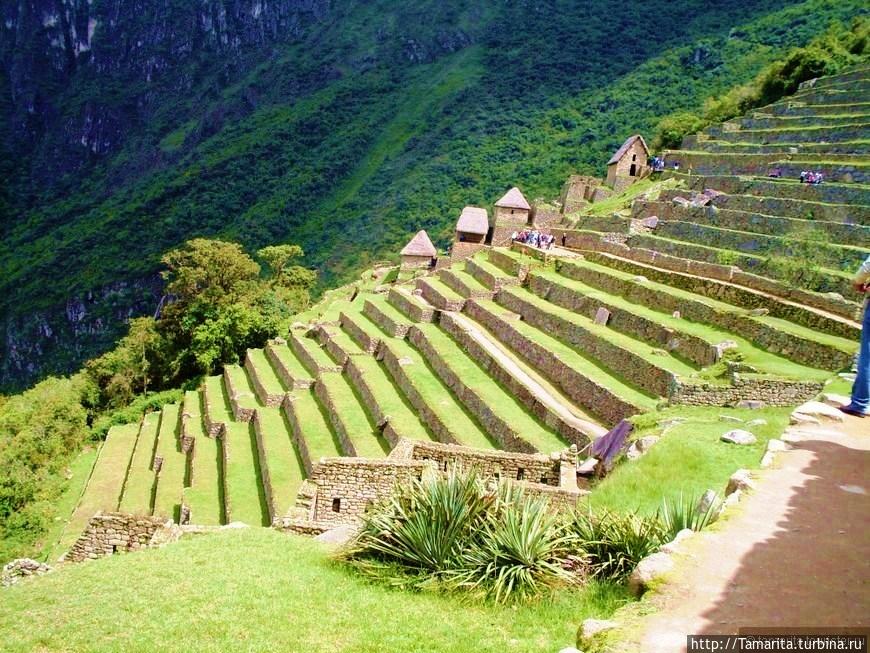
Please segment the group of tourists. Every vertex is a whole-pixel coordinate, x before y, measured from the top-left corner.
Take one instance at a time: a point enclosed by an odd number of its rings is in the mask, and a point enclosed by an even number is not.
[[[823,180],[823,174],[820,172],[802,171],[800,175],[800,179],[801,183],[804,183],[816,185],[821,184]]]
[[[653,172],[660,172],[664,171],[665,167],[665,162],[663,157],[653,156],[649,162],[650,167]]]
[[[554,246],[555,240],[555,236],[550,235],[534,230],[523,230],[520,232],[512,232],[512,241],[526,244],[538,248],[548,250]]]

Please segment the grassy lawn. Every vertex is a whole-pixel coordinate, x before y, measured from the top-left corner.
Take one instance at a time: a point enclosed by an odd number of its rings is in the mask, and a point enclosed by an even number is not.
[[[174,652],[278,651],[316,653],[415,653],[502,653],[506,651],[551,653],[573,644],[578,624],[587,617],[604,618],[627,601],[624,589],[593,583],[581,590],[559,593],[550,601],[519,608],[464,602],[454,597],[435,594],[413,594],[370,584],[335,563],[312,541],[266,529],[242,529],[189,538],[163,548],[115,556],[79,565],[6,589],[0,607],[0,637],[5,651]]]
[[[451,266],[449,270],[461,283],[470,293],[488,293],[489,289],[483,284],[471,275],[467,270],[464,262],[458,265]]]
[[[495,381],[448,335],[434,325],[418,325],[430,345],[464,385],[473,390],[482,400],[489,411],[513,428],[517,434],[539,451],[547,452],[565,449],[567,445],[555,432],[529,413],[525,407]]]
[[[305,475],[302,464],[292,443],[289,425],[281,408],[259,408],[258,413],[262,445],[265,457],[265,464],[268,468],[272,492],[272,499],[276,517],[284,516],[293,505],[300,485]]]
[[[276,395],[281,395],[285,390],[282,383],[262,349],[249,349],[248,354],[253,365],[256,376],[258,380],[269,394]]]
[[[157,445],[157,455],[164,459],[157,480],[157,484],[154,499],[154,515],[178,519],[181,499],[185,480],[187,455],[181,452],[179,434],[180,425],[179,421],[180,409],[178,404],[169,404],[163,407],[163,411]]]
[[[323,373],[319,381],[327,392],[337,413],[334,417],[341,421],[350,440],[358,456],[377,458],[383,457],[389,450],[389,445],[378,432],[349,383],[341,373]]]
[[[294,391],[291,406],[297,422],[301,431],[300,436],[305,442],[312,462],[316,462],[322,457],[333,457],[341,455],[340,447],[330,425],[328,418],[313,393],[311,389],[302,389]]]
[[[184,401],[184,411],[191,416],[187,423],[188,434],[194,437],[194,447],[191,462],[191,485],[184,488],[184,498],[191,511],[191,523],[210,525],[222,523],[224,515],[223,507],[224,503],[222,472],[222,446],[219,439],[207,437],[202,418],[201,394],[196,391],[186,391]]]
[[[445,284],[440,278],[433,275],[426,278],[427,284],[433,288],[438,294],[451,301],[461,301],[462,296]]]
[[[65,552],[60,543],[66,530],[68,522],[67,516],[71,515],[82,494],[97,459],[98,447],[91,446],[84,449],[72,462],[69,467],[70,475],[61,495],[55,504],[58,516],[45,534],[41,551],[33,556],[42,561],[52,562]]]
[[[161,412],[150,412],[144,416],[138,440],[133,454],[128,472],[120,505],[120,511],[131,513],[151,514],[153,507],[153,495],[155,476],[152,465],[160,424]]]
[[[318,369],[327,368],[334,368],[336,364],[325,350],[312,338],[306,337],[298,333],[292,335],[294,343],[291,349],[294,349],[294,353],[300,350],[306,353],[314,362]],[[311,373],[316,375],[317,369],[310,370]]]
[[[544,347],[549,351],[558,355],[560,359],[571,367],[599,385],[606,388],[622,399],[631,403],[642,410],[653,410],[657,404],[657,399],[639,390],[616,376],[592,359],[543,331],[531,326],[520,320],[512,320],[511,325],[525,338]],[[478,301],[479,305],[491,313],[498,315],[502,315],[506,312],[504,308],[492,301]]]
[[[377,310],[388,318],[393,322],[397,324],[411,324],[412,320],[389,302],[385,295],[371,295],[366,298],[367,302],[372,304]]]
[[[253,387],[251,383],[246,370],[242,367],[238,365],[224,365],[225,379],[228,379],[229,383],[227,390],[229,397],[235,395],[236,403],[243,408],[250,409],[257,409],[260,405]]]
[[[387,337],[384,342],[399,359],[404,359],[409,362],[402,369],[415,390],[459,443],[464,445],[486,449],[496,448],[486,433],[446,386],[440,380],[424,359],[421,354],[406,341]]]
[[[281,367],[288,372],[291,378],[295,380],[310,380],[312,377],[299,360],[295,353],[285,344],[270,344],[269,348],[275,355]]]
[[[830,376],[829,372],[799,364],[755,346],[751,341],[715,326],[691,321],[684,318],[676,318],[671,314],[630,301],[553,272],[536,270],[534,274],[589,298],[598,299],[610,305],[645,318],[671,329],[676,333],[683,333],[697,337],[711,344],[716,344],[731,339],[738,344],[737,350],[743,357],[744,362],[766,373],[784,377],[800,379],[823,380]]]
[[[227,449],[227,462],[225,470],[227,489],[228,517],[230,521],[240,521],[252,526],[268,525],[269,521],[264,489],[261,482],[260,467],[253,426],[249,423],[237,422],[226,422],[227,427],[224,445]]]
[[[639,427],[631,436],[660,435],[664,429],[656,424],[674,417],[685,418],[685,422],[669,428],[660,441],[651,448],[649,452],[636,461],[625,461],[594,488],[588,499],[594,508],[604,507],[622,512],[638,510],[645,513],[652,513],[660,507],[663,496],[679,497],[680,492],[696,496],[707,489],[713,489],[722,496],[729,476],[739,468],[757,468],[768,440],[779,436],[788,424],[791,408],[770,408],[758,410],[679,406],[641,417]],[[721,442],[719,438],[723,433],[736,428],[746,429],[755,434],[758,440],[754,445],[740,446]],[[765,426],[754,426],[719,420],[720,415],[734,416],[746,421],[762,418],[768,422]]]

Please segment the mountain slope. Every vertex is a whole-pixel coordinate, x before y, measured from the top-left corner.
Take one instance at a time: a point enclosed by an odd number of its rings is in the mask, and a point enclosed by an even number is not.
[[[214,235],[239,239],[249,248],[282,241],[298,242],[321,272],[324,286],[344,280],[368,262],[394,253],[410,232],[423,226],[443,241],[462,204],[484,202],[516,182],[531,196],[554,194],[569,171],[600,173],[601,162],[630,132],[650,129],[658,117],[748,78],[785,47],[805,42],[835,19],[845,20],[861,11],[859,2],[752,3],[722,2],[713,7],[687,0],[664,4],[642,14],[627,2],[414,3],[413,7],[393,1],[331,3],[320,0],[285,0],[271,3],[211,0],[196,6],[170,0],[142,5],[66,0],[61,11],[45,0],[5,7],[0,32],[2,139],[6,195],[0,249],[0,326],[4,334],[0,387],[19,387],[48,372],[68,370],[112,344],[128,316],[153,311],[161,290],[156,274],[159,254],[193,236]]]

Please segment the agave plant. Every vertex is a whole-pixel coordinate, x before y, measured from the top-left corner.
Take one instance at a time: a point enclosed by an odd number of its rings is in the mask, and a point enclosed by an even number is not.
[[[569,528],[578,548],[587,556],[589,575],[602,579],[622,580],[627,577],[641,560],[657,550],[665,540],[665,532],[658,519],[632,514],[623,515],[607,511],[595,514],[589,509],[585,511],[575,510],[569,523]]]
[[[480,530],[476,532],[461,556],[459,568],[447,574],[449,581],[454,587],[469,590],[500,602],[510,599],[529,599],[539,596],[557,585],[576,584],[581,580],[571,569],[570,547],[573,541],[564,528],[562,522],[549,510],[545,500],[524,495],[521,488],[505,484],[500,484],[496,502],[488,512]]]
[[[669,539],[673,539],[681,530],[688,529],[699,531],[714,522],[719,512],[720,502],[717,495],[712,501],[701,501],[702,496],[684,496],[682,491],[677,499],[665,498],[659,511],[658,515]]]

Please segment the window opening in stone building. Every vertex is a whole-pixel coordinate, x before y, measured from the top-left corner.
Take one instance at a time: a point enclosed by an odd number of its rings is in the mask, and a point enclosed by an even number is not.
[[[519,480],[523,480],[525,472],[524,468],[518,468],[517,471],[516,479]]]
[[[340,512],[341,503],[341,499],[339,498],[334,498],[332,501],[332,511],[337,513]]]

